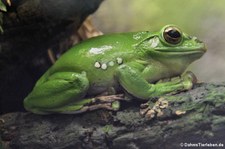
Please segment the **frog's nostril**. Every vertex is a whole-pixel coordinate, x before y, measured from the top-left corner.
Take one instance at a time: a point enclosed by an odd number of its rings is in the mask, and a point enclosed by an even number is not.
[[[186,37],[189,39],[190,39],[194,38],[191,36]]]
[[[192,37],[192,41],[193,40],[198,43],[204,43],[201,41],[196,37]]]
[[[197,39],[194,40],[199,43],[203,43],[201,40]]]

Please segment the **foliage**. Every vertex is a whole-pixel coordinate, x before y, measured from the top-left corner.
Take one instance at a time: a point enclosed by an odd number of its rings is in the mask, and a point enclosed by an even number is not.
[[[0,0],[0,11],[2,11],[6,12],[6,7],[2,1]]]
[[[6,6],[3,4],[2,0],[0,0],[0,10],[1,12],[0,12],[0,33],[3,33],[2,23],[3,24],[3,12],[6,12],[7,10],[6,10]],[[4,11],[2,12],[2,11]]]

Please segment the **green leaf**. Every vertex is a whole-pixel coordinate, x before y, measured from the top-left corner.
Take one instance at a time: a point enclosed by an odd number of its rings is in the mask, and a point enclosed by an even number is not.
[[[4,32],[2,26],[0,26],[0,33],[2,34]]]
[[[3,0],[0,0],[0,11],[2,11],[6,12],[7,10],[5,4],[1,1]]]

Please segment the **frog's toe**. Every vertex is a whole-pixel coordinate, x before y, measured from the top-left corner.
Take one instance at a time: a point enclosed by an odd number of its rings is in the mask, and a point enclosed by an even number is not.
[[[118,101],[114,101],[116,102],[108,103],[95,104],[82,107],[79,111],[79,113],[82,113],[88,111],[92,111],[100,109],[105,109],[114,111],[118,111],[120,107],[120,102]]]
[[[197,78],[191,71],[187,71],[182,77],[183,81],[182,83],[183,83],[185,91],[186,90],[189,90],[194,87],[192,86],[197,83]]]
[[[124,96],[124,94],[115,94],[117,95],[112,95],[102,96],[98,96],[92,99],[94,100],[91,102],[96,103],[111,103],[115,101],[126,100]]]
[[[190,81],[185,81],[183,82],[184,90],[188,90],[192,89],[193,85],[194,84]]]
[[[113,102],[112,102],[111,106],[114,111],[115,111],[119,110],[120,106],[120,102],[119,101],[115,101]]]
[[[190,81],[194,84],[196,84],[198,80],[197,79],[197,78],[193,72],[189,71],[186,72],[186,77],[190,80],[192,80]]]

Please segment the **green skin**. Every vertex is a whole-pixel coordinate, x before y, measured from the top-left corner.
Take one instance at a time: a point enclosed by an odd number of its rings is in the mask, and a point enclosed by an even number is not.
[[[154,97],[158,97],[170,93],[191,89],[193,85],[193,78],[188,74],[183,74],[188,65],[202,56],[206,51],[205,45],[195,37],[191,37],[177,29],[180,33],[181,37],[179,43],[174,43],[168,42],[164,36],[165,29],[169,27],[175,27],[172,25],[167,25],[158,32],[136,32],[105,35],[89,39],[73,47],[64,54],[60,58],[37,82],[33,90],[24,100],[24,105],[27,110],[39,114],[64,113],[75,113],[84,112],[83,108],[94,102],[91,98],[113,90],[114,94],[124,92],[128,93],[138,99],[148,100]],[[181,75],[181,77],[165,82],[154,83],[162,79],[173,78]]]

